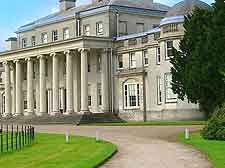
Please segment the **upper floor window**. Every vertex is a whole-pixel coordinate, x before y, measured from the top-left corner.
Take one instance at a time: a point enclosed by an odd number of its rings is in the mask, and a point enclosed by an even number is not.
[[[70,38],[69,29],[70,28],[64,28],[63,31],[63,39],[65,40]]]
[[[166,58],[164,59],[169,60],[172,56],[173,58],[173,41],[167,41],[166,44]]]
[[[55,30],[53,31],[52,32],[52,41],[54,42],[58,40],[58,32],[59,31]]]
[[[22,48],[26,48],[27,46],[27,38],[23,38],[22,41]]]
[[[136,57],[135,52],[131,52],[130,55],[130,68],[136,68]]]
[[[140,104],[140,87],[138,83],[134,82],[126,82],[124,85],[124,105],[125,109],[128,109],[139,108]]]
[[[153,26],[153,30],[155,28],[157,28],[161,25],[157,24],[153,24],[152,28]]]
[[[41,37],[42,43],[48,43],[48,34],[46,33],[42,33]]]
[[[103,35],[104,31],[103,26],[103,22],[100,22],[96,23],[96,29],[97,33],[95,34],[99,35]]]
[[[136,29],[137,33],[144,32],[144,23],[136,23]]]
[[[166,103],[170,103],[177,102],[177,95],[175,94],[174,93],[172,89],[172,74],[168,73],[166,73],[165,76],[165,91]]]
[[[31,45],[34,46],[36,45],[36,38],[37,37],[33,36],[31,38]]]
[[[161,56],[160,51],[160,47],[157,47],[156,50],[156,63],[158,66],[161,62]]]
[[[119,36],[127,35],[128,34],[127,25],[127,21],[120,21],[119,24]]]
[[[90,36],[90,25],[88,24],[89,25],[84,25],[84,31],[83,29],[84,32],[85,37],[86,36]]]
[[[123,56],[122,55],[118,55],[118,68],[121,68],[119,69],[123,68]]]
[[[145,50],[144,49],[143,54],[144,66],[148,66],[149,63],[148,58],[148,52],[149,51]]]

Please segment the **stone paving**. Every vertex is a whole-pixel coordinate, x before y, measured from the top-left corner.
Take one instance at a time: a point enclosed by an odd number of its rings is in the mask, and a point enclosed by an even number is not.
[[[97,131],[102,139],[107,140],[112,142],[118,146],[118,153],[114,156],[105,164],[100,167],[103,168],[212,168],[212,166],[204,155],[197,151],[184,145],[175,142],[175,138],[177,134],[187,128],[191,129],[193,131],[198,130],[202,127],[198,126],[146,126],[142,127],[138,126],[124,127],[114,126],[116,127],[90,126],[84,126],[56,125],[50,125],[46,126],[34,126],[38,132],[61,133],[69,132],[73,134],[85,136],[95,136]]]

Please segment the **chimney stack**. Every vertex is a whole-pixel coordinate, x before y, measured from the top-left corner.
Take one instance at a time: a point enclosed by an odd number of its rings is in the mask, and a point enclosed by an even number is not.
[[[60,3],[60,11],[65,11],[71,8],[77,7],[76,6],[76,1],[78,0],[61,0],[59,1]]]
[[[17,49],[17,38],[15,37],[12,37],[8,38],[5,42],[5,50],[8,51]]]

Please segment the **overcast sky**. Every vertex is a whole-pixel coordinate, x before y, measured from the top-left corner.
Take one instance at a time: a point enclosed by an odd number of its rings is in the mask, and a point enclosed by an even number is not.
[[[15,36],[14,32],[16,31],[19,26],[26,24],[39,18],[47,15],[58,10],[58,0],[34,0],[30,1],[24,0],[15,0],[11,1],[7,0],[6,1],[2,1],[0,7],[0,50],[1,52],[4,48],[4,42],[7,38],[11,36]],[[182,0],[154,0],[154,2],[158,2],[171,6],[180,1]],[[86,3],[87,3],[92,0],[78,0],[79,4]],[[206,2],[210,4],[215,0],[202,0]]]

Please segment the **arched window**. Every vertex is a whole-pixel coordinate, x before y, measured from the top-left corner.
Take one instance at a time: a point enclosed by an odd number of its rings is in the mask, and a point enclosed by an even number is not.
[[[124,94],[124,108],[127,109],[132,109],[139,108],[140,104],[140,86],[138,82],[134,80],[127,80],[124,84],[124,88],[123,86],[124,92],[123,90]]]

